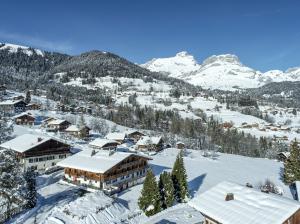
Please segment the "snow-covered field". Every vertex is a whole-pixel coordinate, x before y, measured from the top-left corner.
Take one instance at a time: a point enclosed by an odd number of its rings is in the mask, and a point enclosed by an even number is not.
[[[35,220],[39,223],[59,224],[63,223],[68,224],[77,224],[82,223],[86,224],[103,223],[120,223],[125,220],[129,223],[144,223],[148,220],[138,209],[137,201],[141,191],[142,185],[138,185],[116,195],[114,200],[98,192],[88,193],[81,197],[78,191],[78,187],[66,185],[59,182],[61,175],[61,171],[49,176],[45,175],[40,177],[38,182],[39,186],[39,202],[37,207],[20,215],[9,223],[31,223]],[[292,197],[288,186],[284,185],[280,178],[283,165],[275,160],[251,158],[240,156],[224,154],[220,154],[214,159],[203,157],[201,151],[187,150],[184,160],[188,176],[188,180],[191,197],[205,191],[219,183],[225,180],[244,185],[250,182],[254,187],[258,187],[260,183],[268,179],[272,181],[283,190],[283,197]],[[152,157],[151,166],[157,178],[162,171],[171,171],[173,164],[178,153],[177,149],[171,148],[163,151]]]

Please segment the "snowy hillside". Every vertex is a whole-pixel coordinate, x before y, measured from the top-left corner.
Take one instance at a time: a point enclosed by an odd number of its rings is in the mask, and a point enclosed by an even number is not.
[[[18,53],[16,52],[21,51],[29,56],[31,56],[34,51],[37,55],[44,56],[44,55],[43,51],[39,50],[40,49],[35,49],[24,46],[12,44],[6,43],[0,43],[0,50],[7,50],[11,53]]]
[[[202,86],[204,88],[229,90],[233,90],[236,88],[256,88],[271,82],[294,81],[300,81],[300,68],[291,68],[284,72],[279,70],[272,70],[264,73],[248,67],[242,64],[237,56],[229,54],[219,55],[214,55],[204,60],[202,64],[197,63],[193,56],[190,55],[185,52],[180,52],[175,57],[154,59],[142,65],[141,66],[150,70],[151,71],[168,73],[172,77],[183,79],[193,84]]]
[[[161,58],[155,59],[155,58],[148,62],[142,65],[141,66],[146,68],[152,71],[159,72],[163,72],[170,73],[171,76],[177,78],[184,78],[185,74],[190,73],[199,69],[201,67],[200,66],[194,58],[194,57],[186,52],[178,52],[174,57],[166,58]]]

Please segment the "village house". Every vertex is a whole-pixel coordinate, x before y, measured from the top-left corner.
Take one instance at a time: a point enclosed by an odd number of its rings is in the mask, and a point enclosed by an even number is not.
[[[185,144],[182,142],[177,142],[176,144],[176,148],[179,149],[184,149],[185,148]]]
[[[159,151],[163,149],[163,140],[161,136],[156,137],[150,136],[142,136],[136,144],[136,146],[137,150],[146,151]]]
[[[120,191],[137,184],[141,183],[146,174],[148,167],[148,161],[150,158],[130,153],[119,152],[103,150],[100,150],[89,148],[78,153],[58,163],[58,166],[64,167],[64,179],[75,184],[85,186],[91,188],[100,189],[109,194]]]
[[[277,159],[280,161],[285,162],[289,157],[290,156],[290,152],[281,152],[277,154]]]
[[[20,114],[13,117],[15,124],[20,125],[30,125],[30,126],[34,125],[35,119],[35,117],[30,114],[25,112],[25,113]]]
[[[114,151],[120,143],[116,141],[112,140],[98,138],[94,140],[89,143],[89,146],[95,149],[110,150]]]
[[[4,113],[4,115],[13,115],[19,113],[25,112],[26,108],[26,103],[22,100],[8,100],[0,102],[0,112]]]
[[[31,169],[40,171],[45,169],[56,165],[56,163],[70,155],[70,146],[60,141],[50,137],[41,136],[37,135],[29,134],[24,134],[2,144],[0,146],[1,149],[6,149],[15,151],[25,171],[26,170]]]
[[[77,125],[71,125],[64,131],[67,133],[75,137],[80,138],[85,138],[89,136],[89,133],[91,129],[89,127],[85,126],[81,126],[81,127]]]
[[[56,119],[52,120],[48,122],[47,123],[47,131],[52,131],[56,132],[57,131],[63,131],[68,128],[71,124],[71,123],[65,120],[59,119]]]
[[[197,196],[189,202],[189,205],[199,211],[205,218],[205,224],[231,224],[236,223],[251,224],[255,223],[270,224],[300,224],[300,203],[294,200],[273,194],[264,193],[256,189],[225,181],[220,183],[214,187]]]
[[[26,110],[40,110],[41,109],[41,105],[39,104],[34,103],[30,103],[26,105]]]
[[[116,141],[121,144],[124,142],[125,138],[125,133],[121,132],[111,132],[113,133],[108,133],[105,137],[105,139]]]
[[[126,136],[127,138],[132,140],[132,141],[136,143],[137,142],[138,142],[141,137],[146,135],[144,134],[143,133],[136,130],[132,130],[134,131],[128,131],[126,132]]]

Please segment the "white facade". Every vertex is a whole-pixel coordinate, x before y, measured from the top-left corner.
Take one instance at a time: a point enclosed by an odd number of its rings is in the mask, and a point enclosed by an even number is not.
[[[63,153],[65,154],[49,155],[35,157],[23,158],[22,157],[21,162],[22,166],[23,164],[24,170],[29,170],[27,169],[31,168],[35,170],[41,171],[56,165],[57,163],[66,158],[71,154],[68,153]]]

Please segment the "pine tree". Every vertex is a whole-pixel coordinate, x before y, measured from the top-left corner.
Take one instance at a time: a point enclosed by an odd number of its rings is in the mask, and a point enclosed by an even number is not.
[[[175,198],[177,202],[184,202],[188,196],[189,195],[188,190],[187,176],[182,155],[182,152],[180,152],[177,156],[176,160],[173,167],[172,174],[172,178],[174,189]]]
[[[148,170],[143,186],[142,190],[141,195],[138,200],[138,204],[140,209],[144,211],[147,216],[150,216],[155,214],[161,211],[161,207],[160,194],[158,186],[153,173],[151,170]]]
[[[283,179],[284,177],[284,182],[289,184],[297,180],[300,180],[300,149],[298,145],[298,143],[296,140],[292,143],[290,151],[290,155],[289,157],[284,164],[284,172]]]
[[[31,96],[30,91],[28,91],[26,92],[25,103],[29,104],[31,101]]]
[[[32,170],[30,170],[25,173],[25,177],[24,175],[27,185],[27,190],[25,196],[25,200],[27,201],[26,206],[28,208],[34,208],[36,204],[37,199],[36,184],[36,175],[34,171]]]
[[[172,206],[174,203],[174,189],[171,174],[165,171],[166,172],[164,172],[160,174],[159,185],[160,194],[161,198],[162,208],[165,209]]]
[[[3,142],[8,140],[13,130],[13,125],[8,123],[6,119],[0,117],[0,143],[4,143]]]
[[[26,184],[21,167],[19,163],[15,152],[11,150],[1,150],[0,153],[0,200],[4,200],[7,204],[5,211],[0,211],[4,213],[8,219],[11,217],[11,206],[13,203],[23,207],[24,203],[24,194],[26,191]]]
[[[81,114],[77,125],[79,126],[77,127],[81,127],[80,128],[85,126],[86,124],[83,114]]]

